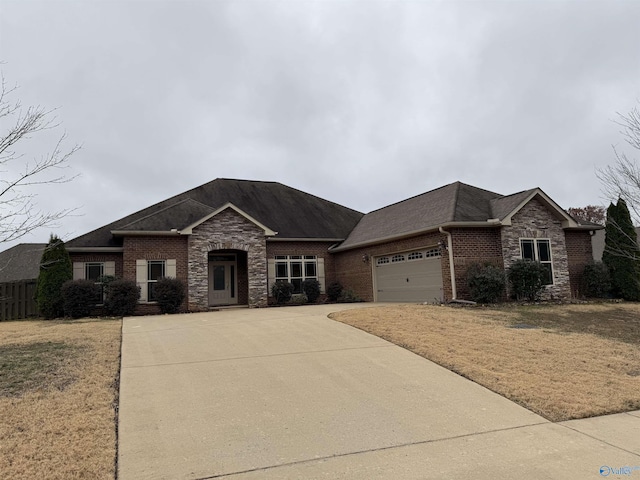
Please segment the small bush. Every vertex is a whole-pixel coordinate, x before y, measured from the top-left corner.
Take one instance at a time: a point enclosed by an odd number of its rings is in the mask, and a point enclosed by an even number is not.
[[[351,303],[362,302],[362,299],[355,294],[352,290],[346,289],[345,291],[344,289],[338,298],[338,301],[342,303]]]
[[[302,290],[306,296],[309,303],[315,303],[318,299],[320,295],[320,284],[318,280],[314,279],[307,279],[302,282]]]
[[[101,303],[101,287],[90,280],[73,280],[63,283],[61,291],[62,291],[63,307],[65,316],[73,318],[82,318],[90,315],[94,307],[97,303]]]
[[[303,294],[292,294],[291,298],[288,303],[294,305],[302,305],[308,302],[308,298],[306,294],[302,293]]]
[[[333,282],[328,286],[327,291],[327,297],[329,301],[333,302],[337,302],[341,295],[343,290],[343,286],[338,282]]]
[[[544,280],[548,272],[545,267],[538,262],[527,260],[517,260],[508,268],[508,278],[511,288],[511,292],[514,297],[519,300],[523,300],[535,301],[539,299],[541,294],[544,289]]]
[[[612,286],[611,279],[608,267],[603,262],[597,262],[586,265],[583,272],[583,290],[586,297],[591,298],[604,298],[609,296]]]
[[[126,280],[113,280],[106,287],[106,297],[104,303],[105,310],[107,314],[117,316],[125,316],[132,315],[135,311],[136,306],[140,297],[140,289],[134,281]]]
[[[504,271],[498,266],[491,264],[481,264],[477,263],[471,265],[467,271],[467,284],[469,288],[472,300],[479,303],[493,303],[499,300],[503,295],[506,282]]]
[[[154,287],[155,297],[162,313],[167,313],[172,314],[178,312],[185,298],[185,286],[183,281],[173,278],[164,277],[159,279]]]
[[[281,305],[286,303],[290,301],[292,295],[295,287],[291,283],[283,281],[279,281],[274,283],[272,287],[272,296],[276,299],[277,304]]]

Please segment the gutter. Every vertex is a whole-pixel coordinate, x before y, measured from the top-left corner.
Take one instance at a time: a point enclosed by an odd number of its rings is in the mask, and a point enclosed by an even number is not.
[[[121,247],[66,247],[67,251],[71,253],[122,253],[124,249]]]
[[[443,227],[439,227],[439,232],[447,236],[448,245],[449,261],[451,282],[452,292],[452,297],[451,301],[457,300],[457,292],[455,276],[455,270],[453,258],[452,237],[450,232],[444,230]]]
[[[181,235],[181,232],[176,229],[168,231],[130,231],[114,230],[110,232],[113,236],[174,236]]]

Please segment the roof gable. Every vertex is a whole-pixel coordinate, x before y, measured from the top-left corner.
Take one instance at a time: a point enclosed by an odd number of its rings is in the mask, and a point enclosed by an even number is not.
[[[275,236],[277,233],[261,223],[231,203],[227,203],[204,217],[182,229],[179,233],[184,234],[192,234],[193,229],[222,212],[228,209],[231,209],[264,231],[265,236]]]
[[[513,207],[504,216],[498,217],[502,225],[511,225],[511,219],[517,213],[528,203],[533,199],[536,198],[551,211],[552,214],[562,221],[563,228],[578,228],[580,224],[540,189],[536,188],[527,191],[512,195],[513,198],[505,197],[502,200],[501,207]]]

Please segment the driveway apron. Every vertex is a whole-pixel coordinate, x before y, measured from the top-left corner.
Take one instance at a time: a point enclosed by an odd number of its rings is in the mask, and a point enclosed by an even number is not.
[[[629,451],[572,428],[550,422],[490,391],[404,349],[349,326],[327,319],[328,312],[362,306],[326,305],[262,309],[233,309],[194,314],[126,318],[123,323],[119,423],[118,480],[158,479],[273,478],[598,478],[601,465],[640,465],[640,452]]]

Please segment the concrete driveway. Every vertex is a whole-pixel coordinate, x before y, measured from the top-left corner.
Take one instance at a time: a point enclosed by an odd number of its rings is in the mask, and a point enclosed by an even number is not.
[[[118,466],[119,480],[160,479],[272,479],[346,478],[350,479],[423,478],[488,478],[575,479],[603,478],[599,469],[627,467],[640,480],[640,413],[636,413],[554,424],[484,388],[399,347],[326,317],[329,312],[363,305],[330,305],[263,309],[234,309],[198,314],[128,318],[124,319],[120,397]]]

